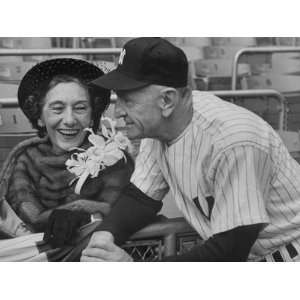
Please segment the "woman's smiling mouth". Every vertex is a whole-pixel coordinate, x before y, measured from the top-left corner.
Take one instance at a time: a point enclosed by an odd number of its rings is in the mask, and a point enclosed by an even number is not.
[[[64,136],[69,137],[73,137],[77,135],[80,131],[79,129],[57,129],[58,132]]]

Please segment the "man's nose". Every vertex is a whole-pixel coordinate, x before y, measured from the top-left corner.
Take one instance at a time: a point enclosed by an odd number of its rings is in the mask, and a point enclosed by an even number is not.
[[[73,110],[70,108],[69,108],[65,110],[64,114],[64,118],[63,120],[64,124],[69,125],[67,126],[72,126],[76,124],[76,120],[74,116]]]
[[[126,116],[126,113],[121,104],[119,100],[117,99],[115,104],[114,113],[115,118],[122,118]]]

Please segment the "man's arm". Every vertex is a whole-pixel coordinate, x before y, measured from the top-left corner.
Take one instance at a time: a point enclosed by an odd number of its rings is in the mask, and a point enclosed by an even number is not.
[[[112,208],[110,213],[97,228],[98,231],[107,231],[113,234],[115,244],[121,245],[134,233],[154,221],[158,212],[159,212],[162,206],[162,201],[156,201],[149,197],[141,191],[134,185],[131,183],[126,187],[116,203]]]
[[[225,232],[217,234],[210,238],[202,244],[193,248],[189,251],[181,255],[175,256],[171,256],[167,257],[162,261],[177,262],[197,262],[203,261],[218,262],[225,261],[229,262],[238,261],[246,261],[248,257],[251,248],[255,242],[260,231],[262,227],[262,224],[254,224],[256,225],[241,226]]]
[[[223,233],[217,234],[209,239],[201,245],[195,247],[187,253],[177,256],[171,256],[167,257],[162,261],[169,262],[188,262],[205,261],[209,262],[232,261],[246,261],[248,257],[251,248],[255,241],[262,226],[261,224],[256,224],[257,225],[242,226]],[[93,234],[87,247],[82,253],[81,260],[83,262],[91,262],[120,261],[126,262],[134,260],[122,249],[114,244],[114,239],[110,232],[98,231]]]
[[[135,162],[135,169],[130,179],[131,183],[124,188],[116,203],[114,204],[110,213],[103,221],[97,230],[102,231],[108,231],[113,234],[115,243],[118,245],[122,245],[131,235],[140,229],[151,223],[155,220],[156,215],[162,207],[162,200],[164,196],[169,189],[168,185],[164,178],[156,159],[157,147],[156,142],[151,139],[142,139],[139,152]]]

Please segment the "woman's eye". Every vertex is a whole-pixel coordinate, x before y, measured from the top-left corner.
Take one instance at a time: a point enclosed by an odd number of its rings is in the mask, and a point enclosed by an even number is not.
[[[52,109],[54,112],[60,112],[64,109],[63,106],[53,106]]]
[[[83,111],[87,110],[87,106],[83,105],[79,105],[81,106],[77,106],[76,105],[75,110],[81,112],[79,111]]]

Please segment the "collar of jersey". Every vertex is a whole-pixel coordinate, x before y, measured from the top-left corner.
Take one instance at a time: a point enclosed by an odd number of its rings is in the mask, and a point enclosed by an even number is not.
[[[193,116],[191,120],[184,130],[183,130],[181,134],[174,139],[167,143],[166,143],[168,147],[169,147],[177,142],[183,137],[185,136],[185,135],[189,130],[191,128],[195,118],[196,118],[196,115],[194,110],[193,112]]]

